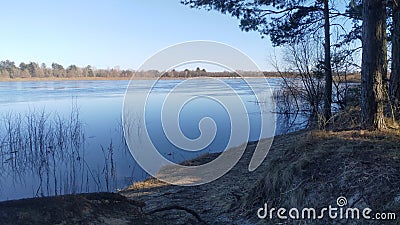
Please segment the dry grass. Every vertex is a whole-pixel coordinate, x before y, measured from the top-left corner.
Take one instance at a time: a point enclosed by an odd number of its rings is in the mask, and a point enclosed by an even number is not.
[[[400,213],[400,201],[396,200],[400,195],[400,130],[389,129],[384,131],[347,130],[343,131],[301,131],[276,137],[265,161],[257,170],[250,173],[247,169],[252,153],[251,148],[230,172],[214,182],[196,187],[184,187],[167,185],[153,179],[138,183],[122,193],[127,196],[147,203],[145,210],[151,210],[171,204],[175,204],[195,210],[205,220],[212,224],[264,224],[265,221],[258,219],[256,215],[257,210],[265,203],[272,207],[312,207],[321,208],[336,204],[336,199],[340,196],[346,196],[351,206],[362,208],[369,207],[374,210]],[[330,220],[308,221],[290,221],[274,220],[270,223],[309,224],[352,224],[351,221]],[[187,223],[190,216],[172,211],[164,214],[171,224]],[[213,157],[209,155],[199,158],[199,162],[207,162]],[[370,221],[356,221],[360,224],[369,224]],[[196,158],[188,164],[197,165]],[[266,141],[262,140],[259,144],[266,147]],[[397,221],[390,221],[384,224],[396,224]]]
[[[299,208],[312,206],[318,208],[336,204],[336,199],[340,196],[346,196],[351,206],[363,208],[369,207],[375,210],[388,211],[400,213],[400,202],[395,200],[400,194],[400,146],[400,134],[399,130],[375,131],[368,131],[359,130],[355,131],[328,132],[318,131],[312,131],[301,137],[296,143],[291,142],[283,149],[274,150],[282,153],[281,157],[271,159],[263,169],[265,173],[262,179],[257,182],[244,200],[241,215],[251,217],[255,210],[266,202],[272,207],[295,207]],[[291,224],[317,224],[317,221],[291,221]],[[333,221],[318,221],[322,224]],[[371,221],[364,221],[361,223],[366,224]],[[386,224],[397,224],[393,221]],[[335,221],[340,224],[344,221]]]
[[[158,188],[162,188],[163,187],[168,186],[168,184],[154,178],[149,178],[145,180],[144,181],[136,182],[131,185],[120,192],[120,193],[124,194],[125,193],[131,193],[137,190],[141,190],[141,192],[137,193],[134,195],[130,195],[131,197],[134,196],[139,196],[145,194],[150,194],[155,190]]]
[[[348,74],[346,77],[347,82],[350,83],[361,83],[361,74],[359,73],[351,73],[353,74]],[[343,77],[339,78],[338,76],[334,76],[333,78],[336,82],[344,79]]]

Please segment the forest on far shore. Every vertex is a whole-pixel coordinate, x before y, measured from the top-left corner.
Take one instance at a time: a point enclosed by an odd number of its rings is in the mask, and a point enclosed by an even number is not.
[[[44,62],[40,64],[35,62],[25,63],[21,63],[17,67],[14,61],[6,60],[4,61],[0,61],[0,79],[7,80],[11,79],[44,78],[123,78],[128,79],[132,77],[145,78],[156,78],[160,77],[167,78],[175,78],[206,77],[283,77],[281,76],[290,77],[296,77],[296,72],[287,72],[284,74],[277,72],[269,72],[265,71],[261,72],[245,71],[237,71],[233,72],[229,71],[213,72],[206,71],[206,69],[201,69],[198,67],[194,70],[187,69],[180,71],[174,69],[167,72],[161,72],[157,70],[138,71],[126,69],[120,69],[118,66],[110,69],[98,69],[89,65],[85,67],[79,67],[75,65],[71,65],[65,68],[60,64],[53,62],[49,68]],[[349,81],[358,81],[360,76],[359,72],[354,72],[349,74]],[[322,72],[320,78],[324,78]],[[352,77],[357,77],[357,79],[352,79]]]
[[[4,61],[0,61],[0,79],[29,78],[91,78],[89,77],[97,78],[124,78],[139,77],[154,78],[161,77],[171,78],[175,77],[178,78],[206,76],[219,77],[239,77],[238,73],[226,71],[220,72],[208,72],[204,69],[197,68],[196,70],[192,70],[186,69],[183,71],[172,70],[167,72],[161,72],[157,70],[140,71],[121,69],[118,66],[110,69],[97,69],[89,65],[85,67],[79,67],[75,65],[71,65],[65,68],[60,64],[53,62],[49,68],[44,62],[40,64],[35,62],[26,63],[22,62],[17,67],[14,61],[6,60]],[[262,76],[263,73],[255,72],[244,72],[240,71],[240,76]],[[269,74],[271,72],[265,72]]]

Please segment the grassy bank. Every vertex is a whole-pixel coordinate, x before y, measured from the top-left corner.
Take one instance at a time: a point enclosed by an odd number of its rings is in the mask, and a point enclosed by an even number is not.
[[[204,222],[208,224],[271,224],[281,223],[296,224],[383,224],[382,221],[367,220],[334,220],[327,218],[320,220],[280,220],[275,217],[272,221],[260,220],[257,216],[257,210],[266,203],[272,207],[295,207],[299,208],[308,207],[322,208],[330,205],[335,206],[338,196],[346,196],[349,206],[362,209],[368,207],[375,211],[392,212],[400,217],[400,135],[399,131],[393,130],[374,132],[359,130],[329,132],[307,130],[279,136],[275,138],[267,158],[257,170],[249,173],[248,166],[255,144],[249,144],[243,157],[231,171],[219,179],[210,183],[195,187],[172,186],[153,179],[137,183],[115,195],[110,196],[106,195],[82,195],[78,198],[74,197],[65,197],[45,198],[48,200],[23,200],[0,203],[1,224],[17,224],[23,221],[38,221],[42,224],[54,224],[54,222],[76,223],[81,220],[83,224],[153,224],[200,224]],[[215,158],[219,154],[210,154],[184,163],[192,165],[202,164]],[[46,216],[38,217],[35,212],[40,212],[44,215],[48,212],[62,212],[68,216],[57,217]],[[400,220],[383,221],[386,224],[398,224]],[[268,140],[263,140],[258,143],[265,147]],[[41,201],[40,204],[33,201]]]
[[[254,172],[248,172],[247,168],[254,146],[248,146],[248,150],[238,164],[228,174],[216,181],[199,187],[186,187],[170,186],[154,180],[150,180],[136,184],[124,191],[124,195],[148,203],[143,210],[148,211],[170,205],[177,205],[192,209],[199,213],[209,224],[264,224],[269,221],[261,220],[257,217],[257,210],[266,203],[272,207],[300,208],[307,207],[323,208],[331,205],[336,206],[336,201],[339,196],[345,196],[348,200],[348,206],[355,207],[362,209],[368,207],[375,211],[386,212],[393,212],[400,216],[400,146],[400,135],[398,131],[372,132],[356,130],[352,131],[325,132],[321,131],[302,131],[276,137],[267,158],[261,166]],[[278,224],[282,223],[295,224],[383,224],[376,221],[354,220],[332,220],[328,218],[317,220],[281,220],[276,218],[268,223]],[[173,211],[162,212],[163,216],[170,219],[173,224],[188,224],[193,218],[189,213]],[[211,160],[216,155],[210,155],[193,161],[195,164]],[[398,224],[400,219],[392,221],[383,221],[387,224]],[[265,145],[266,139],[259,143]]]

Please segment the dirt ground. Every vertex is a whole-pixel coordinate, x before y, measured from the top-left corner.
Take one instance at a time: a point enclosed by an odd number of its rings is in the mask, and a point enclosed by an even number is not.
[[[193,210],[208,224],[364,224],[400,224],[400,219],[385,221],[347,220],[294,220],[290,221],[277,219],[269,220],[262,220],[257,217],[257,210],[266,203],[276,207],[309,207],[313,206],[317,208],[336,204],[337,197],[343,196],[347,197],[349,207],[369,208],[383,212],[393,212],[400,218],[400,134],[394,131],[374,132],[353,130],[336,132],[310,131],[302,131],[276,137],[267,158],[257,170],[249,172],[247,168],[256,144],[250,144],[241,160],[231,171],[216,181],[196,187],[185,187],[168,185],[153,179],[133,185],[120,194],[147,203],[143,210],[148,212],[168,206],[178,206]],[[183,210],[167,210],[157,213],[167,220],[171,224],[200,224],[193,215]],[[209,155],[186,163],[191,164],[202,164],[213,159],[217,155]],[[259,144],[265,147],[267,140],[263,140]]]

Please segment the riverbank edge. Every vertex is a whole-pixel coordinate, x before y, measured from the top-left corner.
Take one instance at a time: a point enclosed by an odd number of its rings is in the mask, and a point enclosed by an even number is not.
[[[296,132],[276,136],[267,157],[259,168],[253,172],[248,171],[248,165],[256,145],[267,146],[268,139],[247,144],[245,153],[233,169],[221,178],[210,183],[193,187],[176,186],[167,184],[152,178],[137,182],[115,194],[96,193],[16,200],[0,202],[0,223],[5,224],[30,224],[25,221],[44,224],[65,223],[69,224],[84,221],[83,224],[155,224],[221,224],[262,224],[266,222],[257,218],[257,210],[265,200],[272,204],[277,200],[283,204],[307,205],[312,201],[321,201],[325,204],[335,204],[336,198],[341,195],[347,196],[349,201],[353,206],[364,207],[369,206],[375,209],[392,210],[400,216],[400,147],[400,134],[398,130],[380,131],[349,130],[341,131],[300,130]],[[218,153],[204,155],[184,162],[185,165],[201,165],[214,159]],[[370,186],[365,186],[362,193],[358,190],[360,181],[369,182]],[[365,199],[357,200],[360,192]],[[61,218],[50,217],[49,212]],[[387,224],[397,224],[397,220],[386,223]],[[382,178],[381,182],[375,182],[375,178]],[[326,187],[327,178],[331,187]],[[368,224],[363,221],[353,224]],[[356,165],[353,169],[346,167]]]
[[[16,78],[10,79],[12,78],[3,79],[5,78],[0,78],[0,82],[43,82],[64,81],[109,81],[128,80],[126,81],[133,80],[184,80],[192,78],[193,79],[211,78],[222,79],[236,79],[241,78],[252,79],[273,78],[280,78],[278,77],[210,77],[204,76],[206,77],[191,77],[189,78],[171,77],[154,78],[150,77],[134,77],[130,78],[126,77],[87,77],[65,78]]]
[[[111,81],[128,80],[126,81],[133,80],[182,80],[198,78],[197,79],[205,78],[228,79],[270,79],[274,78],[281,79],[283,78],[280,76],[270,76],[260,77],[255,76],[233,77],[214,77],[210,76],[210,77],[204,76],[206,77],[192,77],[188,78],[178,77],[164,77],[160,78],[156,77],[84,77],[62,78],[53,77],[37,78],[0,78],[0,82],[45,82],[68,81]],[[361,83],[361,78],[357,76],[351,76],[345,81],[348,83]],[[334,77],[335,81],[339,81],[340,80]],[[289,76],[287,78],[294,78]]]

